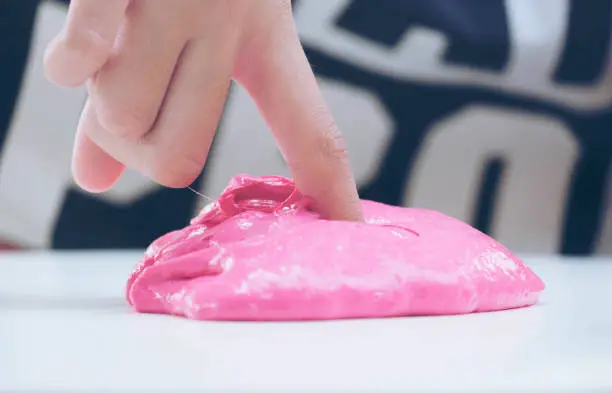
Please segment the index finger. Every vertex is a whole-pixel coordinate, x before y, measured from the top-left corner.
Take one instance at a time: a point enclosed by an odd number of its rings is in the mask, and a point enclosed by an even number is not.
[[[361,206],[344,141],[324,101],[309,63],[300,43],[291,20],[289,28],[296,34],[272,34],[274,42],[266,43],[267,47],[254,43],[243,52],[237,68],[237,79],[247,89],[259,108],[269,126],[292,173],[299,190],[316,201],[318,211],[328,219],[357,221],[362,219]]]
[[[301,192],[316,201],[318,211],[326,218],[338,220],[362,220],[361,207],[344,140],[331,115],[324,101],[291,20],[289,27],[292,31],[272,34],[274,42],[267,43],[265,47],[254,42],[242,52],[237,68],[237,80],[247,89],[261,111],[273,134]]]

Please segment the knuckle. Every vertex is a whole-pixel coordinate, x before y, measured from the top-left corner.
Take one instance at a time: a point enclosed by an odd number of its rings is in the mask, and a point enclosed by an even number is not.
[[[333,133],[325,133],[321,136],[319,146],[319,151],[321,155],[324,159],[331,159],[335,161],[344,161],[348,156],[348,150],[343,137],[338,131]]]
[[[113,48],[113,42],[98,33],[94,30],[78,30],[76,31],[70,31],[64,36],[63,43],[68,50],[86,55],[94,56],[98,57],[102,56],[106,56],[110,54]]]
[[[348,149],[345,141],[343,137],[330,114],[325,112],[321,112],[321,118],[315,119],[314,123],[318,130],[313,137],[309,137],[305,145],[300,148],[298,154],[288,157],[289,160],[288,165],[295,171],[301,173],[333,173],[346,167],[349,163]]]
[[[348,149],[345,140],[330,114],[325,113],[322,118],[317,122],[323,125],[322,130],[319,134],[316,143],[316,149],[319,155],[323,160],[342,161],[346,161],[348,158]]]
[[[153,124],[155,116],[149,111],[144,109],[124,107],[113,104],[103,104],[104,109],[100,114],[100,121],[106,129],[115,134],[132,139],[139,139],[145,136],[151,128]]]
[[[150,175],[155,181],[164,186],[172,188],[183,188],[188,186],[195,181],[202,171],[203,165],[200,160],[194,159],[186,155],[170,156],[165,155],[155,160],[150,169]]]

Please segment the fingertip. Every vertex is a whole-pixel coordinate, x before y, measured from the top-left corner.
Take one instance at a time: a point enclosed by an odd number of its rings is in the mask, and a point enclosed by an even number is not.
[[[90,113],[89,105],[86,105],[81,118],[75,141],[72,163],[72,172],[75,183],[84,190],[93,193],[98,193],[106,191],[111,188],[120,177],[125,170],[125,166],[120,162],[111,156],[90,139],[87,133],[87,128],[92,120],[93,113]]]
[[[82,146],[75,152],[72,163],[72,171],[74,180],[77,185],[84,190],[91,193],[100,193],[109,190],[117,181],[125,170],[124,166],[99,148],[90,141],[93,146],[86,147]]]
[[[66,62],[62,53],[63,49],[62,44],[59,37],[55,37],[48,45],[45,50],[43,58],[43,68],[45,77],[54,84],[61,87],[75,87],[81,85],[84,81],[77,79],[67,71],[65,66]]]
[[[330,179],[330,181],[324,183],[331,187],[321,189],[320,184],[314,185],[304,184],[296,179],[296,183],[298,188],[312,199],[314,204],[313,208],[325,219],[337,221],[346,221],[361,222],[364,220],[361,203],[354,181],[352,177],[343,181],[336,179]]]
[[[364,218],[360,200],[358,196],[356,196],[355,200],[345,206],[345,208],[331,215],[331,219],[336,220],[344,221],[363,222]]]

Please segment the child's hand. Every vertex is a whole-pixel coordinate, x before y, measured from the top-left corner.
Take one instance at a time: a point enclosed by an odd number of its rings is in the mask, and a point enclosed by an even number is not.
[[[118,179],[125,165],[137,169],[165,186],[182,187],[189,185],[201,172],[222,111],[230,80],[235,79],[249,91],[266,119],[301,191],[317,200],[322,213],[330,218],[355,220],[361,217],[356,188],[342,138],[323,100],[296,33],[289,0],[72,0],[65,29],[48,48],[45,64],[48,77],[61,86],[75,86],[87,83],[89,97],[78,128],[73,163],[74,178],[84,188],[91,191],[105,191]]]

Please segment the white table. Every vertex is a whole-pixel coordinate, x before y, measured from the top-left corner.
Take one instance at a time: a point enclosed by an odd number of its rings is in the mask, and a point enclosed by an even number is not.
[[[525,258],[549,285],[540,305],[528,309],[454,317],[414,318],[308,323],[216,323],[191,321],[169,316],[139,315],[130,310],[123,299],[124,283],[140,253],[101,253],[0,253],[0,391],[191,391],[372,391],[476,391],[480,392],[535,391],[573,391],[577,392],[612,391],[612,260]]]

